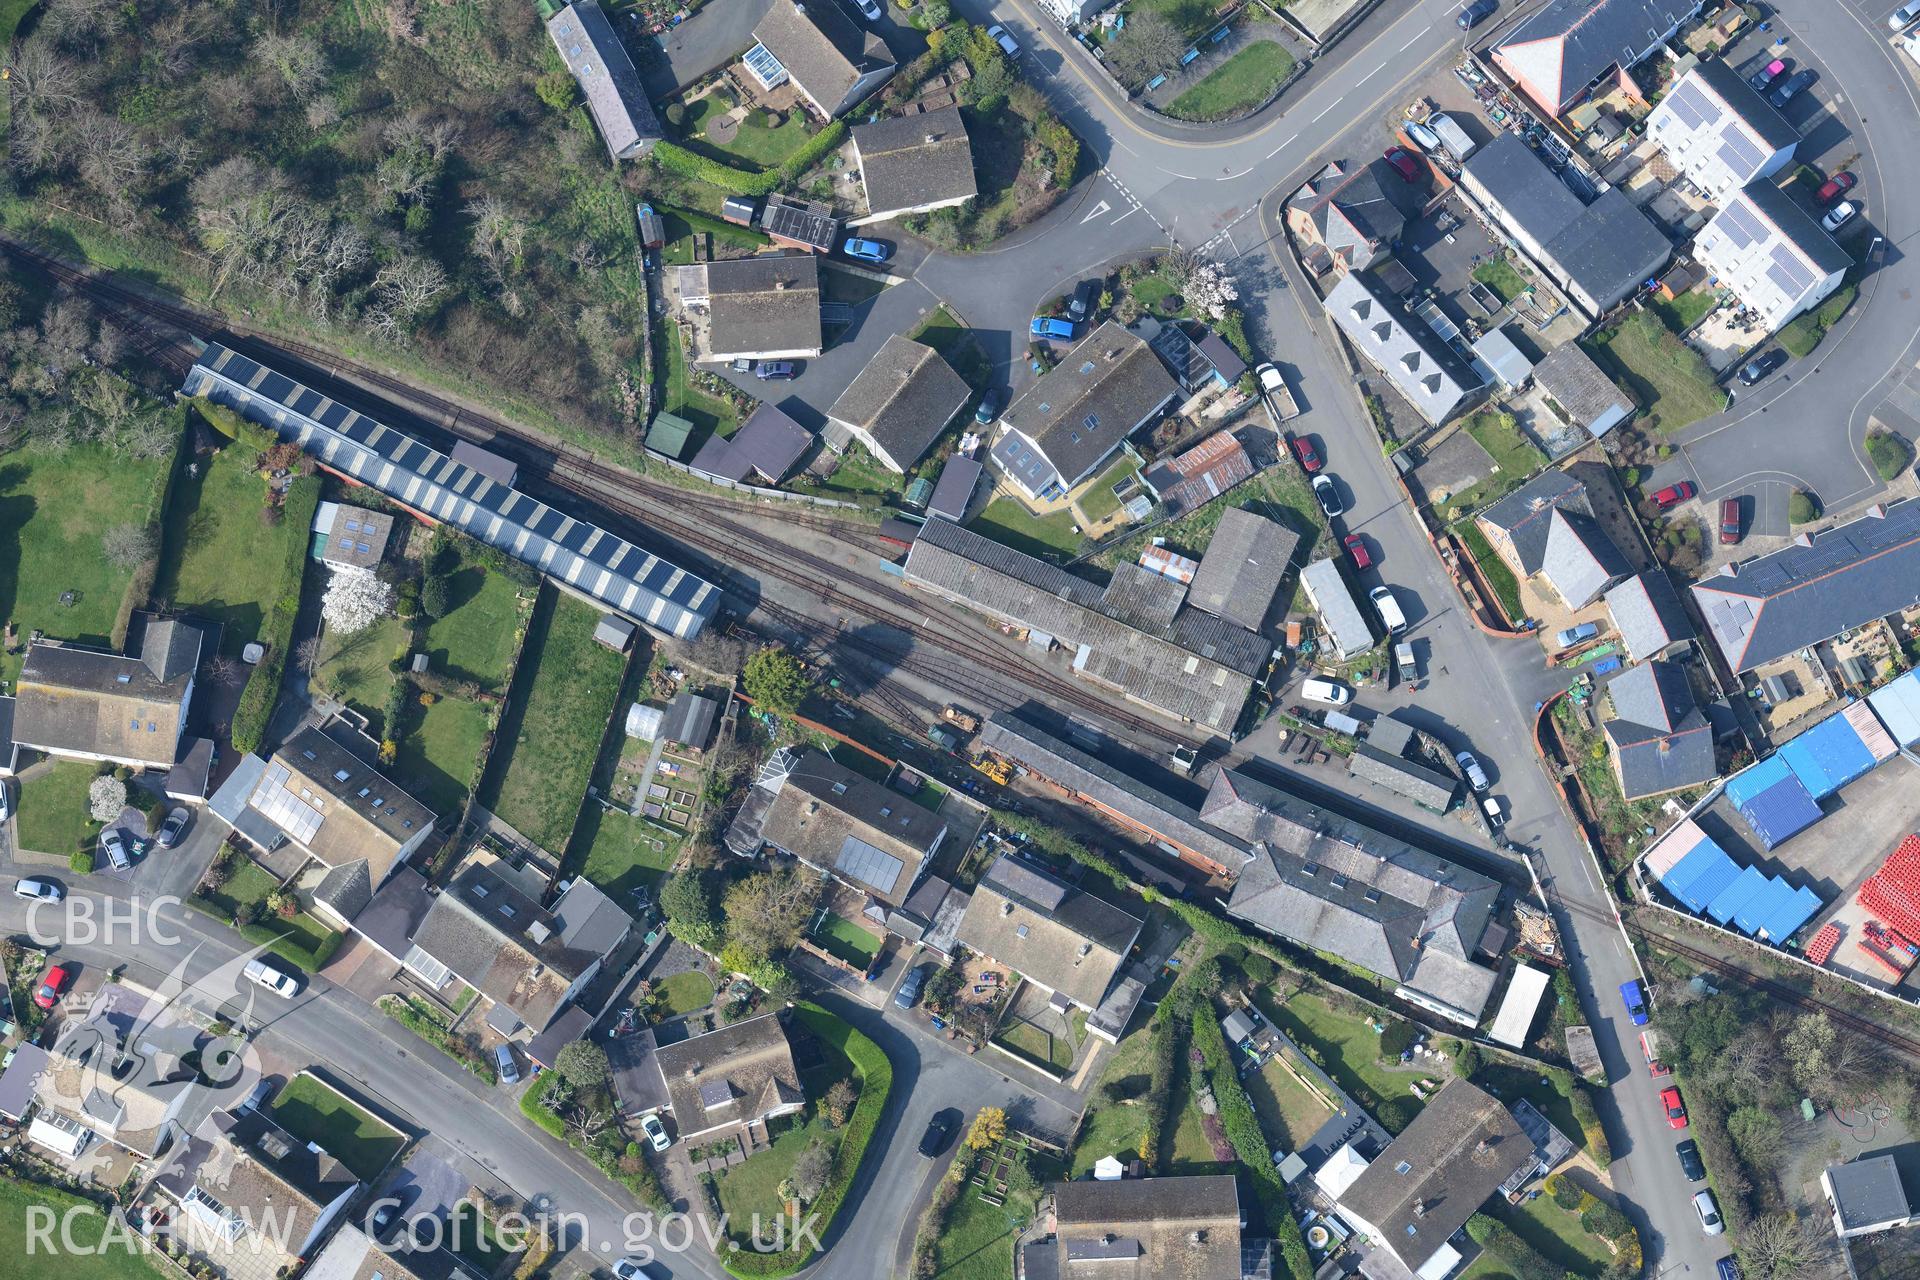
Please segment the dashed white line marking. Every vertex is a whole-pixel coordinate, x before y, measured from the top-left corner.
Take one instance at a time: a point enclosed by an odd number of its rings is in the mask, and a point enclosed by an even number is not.
[[[1405,44],[1402,45],[1398,51],[1404,51],[1419,41],[1424,33],[1418,33]]]
[[[1334,110],[1339,104],[1342,99],[1337,99],[1331,104],[1316,116],[1311,119],[1316,122]]]
[[[1270,159],[1293,142],[1298,137],[1297,132],[1283,141],[1267,154],[1266,159]]]
[[[1376,65],[1374,69],[1370,71],[1358,81],[1356,82],[1356,86],[1364,83],[1370,79],[1382,69],[1382,65]]]

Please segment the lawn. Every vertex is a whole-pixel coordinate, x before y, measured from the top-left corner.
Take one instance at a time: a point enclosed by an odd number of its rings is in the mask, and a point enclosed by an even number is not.
[[[1536,1070],[1526,1070],[1503,1062],[1486,1064],[1473,1076],[1473,1082],[1507,1103],[1523,1097],[1580,1149],[1586,1149],[1588,1144],[1585,1131],[1576,1118],[1569,1096],[1560,1091],[1553,1079]],[[1574,1087],[1569,1077],[1568,1088]]]
[[[819,487],[827,495],[845,499],[884,496],[901,491],[905,483],[903,477],[882,465],[865,447],[856,443],[846,448],[832,473]]]
[[[1828,329],[1838,322],[1852,304],[1857,294],[1857,286],[1848,282],[1831,295],[1814,310],[1796,317],[1782,328],[1778,336],[1781,346],[1797,359],[1810,355],[1823,339]]]
[[[1177,293],[1173,282],[1156,273],[1144,275],[1132,283],[1130,290],[1135,299],[1150,313],[1163,314],[1165,301]]]
[[[1265,103],[1275,90],[1293,71],[1296,61],[1284,48],[1271,40],[1260,40],[1245,46],[1176,98],[1164,109],[1166,114],[1182,119],[1196,121],[1222,120],[1247,112]]]
[[[1525,615],[1517,579],[1508,564],[1499,557],[1477,522],[1471,519],[1463,519],[1454,526],[1455,532],[1460,535],[1469,553],[1489,584],[1509,622],[1518,623]]]
[[[1726,397],[1703,358],[1650,315],[1640,311],[1594,336],[1592,355],[1632,393],[1648,417],[1648,426],[1667,434],[1724,409]]]
[[[1268,1062],[1261,1071],[1247,1077],[1244,1082],[1250,1099],[1258,1114],[1270,1146],[1285,1151],[1297,1151],[1334,1112],[1307,1088],[1276,1058]]]
[[[728,435],[738,424],[739,418],[731,403],[697,388],[690,382],[690,372],[677,325],[664,323],[665,390],[659,409],[678,415],[693,424],[695,429],[689,438],[688,459],[703,439],[712,434]]]
[[[1309,1054],[1319,1053],[1318,1064],[1358,1103],[1372,1113],[1388,1132],[1396,1134],[1417,1114],[1421,1104],[1407,1090],[1420,1074],[1388,1070],[1379,1060],[1379,1037],[1365,1017],[1333,1009],[1321,995],[1296,994],[1283,1005],[1276,1005],[1264,991],[1255,995],[1268,1018]],[[1399,1098],[1403,1102],[1382,1115],[1379,1102]]]
[[[565,849],[595,764],[599,748],[619,695],[626,658],[593,642],[599,610],[555,589],[544,595],[529,632],[518,679],[498,733],[492,764],[480,795],[484,805],[531,840],[549,850]]]
[[[656,886],[680,855],[682,836],[648,820],[605,809],[596,803],[583,810],[573,840],[569,866],[577,866],[588,880],[624,906],[636,888]]]
[[[462,699],[441,696],[431,705],[405,717],[412,725],[400,745],[396,763],[398,779],[408,792],[447,822],[456,818],[470,789],[488,727],[487,707]]]
[[[1081,540],[1072,510],[1063,509],[1044,516],[1036,516],[1015,497],[1008,495],[996,498],[970,524],[973,531],[1026,553],[1045,559],[1061,559],[1077,554]]]
[[[447,1247],[474,1268],[478,1275],[491,1275],[500,1269],[506,1256],[517,1251],[509,1245],[495,1226],[472,1200],[463,1199],[457,1204],[448,1225]]]
[[[722,144],[704,136],[709,120],[726,115],[731,108],[711,94],[687,105],[686,118],[683,125],[684,143],[690,150],[710,154],[726,163],[745,162],[739,166],[749,170],[775,168],[805,144],[810,135],[804,112],[796,108],[787,112],[781,124],[771,129],[763,122],[759,110],[749,111],[732,141]]]
[[[713,984],[705,974],[695,971],[689,971],[672,975],[656,985],[669,1015],[685,1014],[704,1007],[712,1001],[715,991]]]
[[[1077,504],[1082,515],[1092,524],[1103,520],[1119,509],[1120,499],[1114,492],[1115,487],[1128,477],[1137,473],[1138,465],[1131,457],[1123,452],[1109,469],[1093,481]]]
[[[289,593],[283,577],[292,545],[307,543],[311,531],[286,524],[268,527],[259,519],[269,491],[265,480],[252,468],[253,450],[234,442],[214,453],[194,477],[182,470],[169,501],[164,554],[153,595],[181,609],[217,620],[223,627],[221,651],[236,658],[246,644],[258,639],[272,604]]]
[[[750,228],[739,226],[696,210],[685,210],[655,203],[655,210],[660,215],[666,244],[661,255],[666,264],[687,265],[693,262],[692,236],[697,232],[709,233],[716,242],[755,250],[764,249],[771,243],[765,235]]]
[[[813,941],[834,956],[864,971],[871,965],[881,946],[881,940],[855,923],[833,913],[829,913],[812,935]]]
[[[1494,1201],[1488,1210],[1552,1263],[1566,1269],[1572,1276],[1597,1277],[1605,1272],[1614,1257],[1603,1240],[1586,1232],[1578,1215],[1563,1208],[1549,1195],[1543,1194],[1529,1202],[1513,1206]]]
[[[449,578],[449,611],[428,626],[425,643],[433,669],[456,679],[470,680],[488,690],[502,689],[510,678],[521,611],[519,588],[502,574],[487,572],[482,566],[470,564],[460,568]]]
[[[258,923],[241,928],[243,938],[266,945],[270,951],[307,972],[318,969],[338,946],[342,937],[304,911],[287,920],[266,910],[266,896],[279,885],[271,874],[249,859],[242,858],[226,883],[216,892],[195,894],[194,903],[203,903],[229,922],[243,904],[253,904],[258,910]]]
[[[1171,1140],[1162,1145],[1160,1174],[1165,1175],[1232,1173],[1232,1163],[1218,1161],[1207,1138],[1196,1092],[1190,1054],[1182,1052],[1176,1060],[1171,1094],[1177,1113]]]
[[[263,903],[269,892],[278,887],[278,883],[271,874],[249,859],[241,858],[231,876],[218,890],[200,895],[228,916],[232,916],[243,903]]]
[[[363,1181],[372,1181],[388,1164],[405,1143],[402,1135],[310,1076],[302,1074],[292,1078],[275,1099],[270,1110],[273,1120],[295,1137],[321,1146]]]
[[[929,314],[909,336],[913,340],[934,348],[976,393],[984,390],[992,375],[992,367],[971,330],[958,319],[946,306],[942,305]]]
[[[775,1137],[770,1147],[715,1175],[721,1209],[727,1217],[728,1234],[744,1243],[749,1238],[756,1214],[763,1223],[770,1223],[785,1210],[777,1189],[788,1176],[797,1158],[816,1140],[837,1148],[840,1137],[812,1105],[804,1112],[769,1122],[770,1129],[785,1124],[789,1127]],[[804,1123],[794,1123],[802,1116],[808,1117]],[[817,1096],[809,1086],[809,1097]]]
[[[1310,562],[1325,530],[1324,520],[1306,482],[1290,467],[1273,467],[1244,483],[1223,500],[1216,500],[1176,520],[1153,526],[1150,537],[1163,540],[1174,550],[1197,557],[1203,553],[1226,509],[1243,508],[1278,522],[1301,536],[1293,557],[1297,565]],[[1110,569],[1123,562],[1136,560],[1149,534],[1143,531],[1106,547],[1094,559],[1095,563]],[[1300,594],[1296,575],[1294,593]]]
[[[56,1273],[64,1280],[164,1280],[164,1275],[148,1259],[124,1224],[117,1225],[114,1239],[103,1242],[107,1221],[106,1215],[90,1202],[53,1189],[0,1177],[0,1280],[39,1280]],[[35,1240],[29,1231],[31,1218],[50,1220],[59,1234]],[[48,1257],[58,1242],[57,1258]],[[6,14],[0,14],[0,25],[6,21]]]
[[[1013,1244],[1019,1233],[1032,1218],[1036,1208],[1035,1194],[1010,1191],[1002,1206],[990,1205],[977,1194],[980,1189],[969,1183],[952,1209],[937,1240],[937,1280],[1005,1280],[1014,1274]],[[1047,1186],[1060,1175],[1058,1163],[1031,1152],[1028,1165],[1040,1187]],[[963,1148],[956,1159],[965,1160],[971,1154]]]
[[[20,784],[20,800],[16,836],[20,848],[65,858],[92,848],[101,825],[90,820],[87,791],[97,771],[93,765],[74,761],[55,761],[48,771]]]
[[[1113,1154],[1129,1159],[1137,1150],[1146,1115],[1143,1106],[1103,1101],[1097,1088],[1093,1093],[1071,1155],[1070,1178],[1084,1177],[1098,1160]],[[1141,1019],[1139,1027],[1106,1053],[1101,1082],[1126,1081],[1129,1092],[1137,1082],[1139,1091],[1145,1091],[1151,1033],[1150,1019]]]
[[[314,687],[369,717],[374,734],[384,733],[384,707],[396,676],[388,664],[410,647],[410,633],[397,617],[388,615],[361,631],[346,634],[330,629],[323,631],[311,676]]]
[[[1498,468],[1501,479],[1515,486],[1547,463],[1546,455],[1527,438],[1512,415],[1488,410],[1481,410],[1472,415],[1464,426],[1468,434],[1487,451]]]
[[[996,1042],[1037,1063],[1057,1071],[1064,1071],[1071,1066],[1073,1058],[1073,1046],[1066,1038],[1055,1036],[1043,1029],[1023,1021],[1011,1020],[1002,1026],[994,1038]]]
[[[1196,38],[1211,29],[1214,23],[1214,8],[1203,0],[1134,0],[1124,8],[1128,14],[1152,11],[1157,12],[1190,38]]]
[[[1523,293],[1526,287],[1526,280],[1510,262],[1503,257],[1495,257],[1479,264],[1470,273],[1472,278],[1497,294],[1503,302],[1509,302]]]
[[[79,445],[58,453],[29,447],[12,451],[0,464],[0,588],[0,616],[17,623],[22,643],[35,627],[59,638],[106,646],[132,573],[110,564],[102,553],[101,537],[118,523],[138,523],[147,509],[161,463],[117,456],[96,445]],[[17,677],[21,658],[9,654],[0,660],[0,676],[9,681]]]
[[[1669,329],[1677,335],[1686,333],[1712,310],[1718,301],[1718,293],[1708,290],[1692,290],[1673,299],[1655,299],[1650,304],[1651,309],[1658,314]]]

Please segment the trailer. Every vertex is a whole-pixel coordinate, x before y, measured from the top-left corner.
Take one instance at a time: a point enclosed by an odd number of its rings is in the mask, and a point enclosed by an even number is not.
[[[1658,1033],[1650,1028],[1642,1031],[1639,1038],[1650,1076],[1657,1077],[1671,1075],[1671,1067],[1663,1062]]]

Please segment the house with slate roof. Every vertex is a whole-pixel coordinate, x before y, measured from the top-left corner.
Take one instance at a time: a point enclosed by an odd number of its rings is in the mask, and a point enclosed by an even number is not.
[[[1461,186],[1498,221],[1523,252],[1546,272],[1589,317],[1603,315],[1660,272],[1673,253],[1666,235],[1617,188],[1610,188],[1590,204],[1584,204],[1517,134],[1502,132],[1469,159],[1461,171]]]
[[[1044,501],[1064,495],[1086,480],[1127,438],[1172,403],[1180,389],[1145,341],[1114,321],[1100,324],[1024,391],[1001,414],[1001,437],[990,453],[1004,476],[1031,498]]]
[[[203,639],[200,629],[183,622],[158,620],[148,623],[138,656],[123,655],[45,639],[30,641],[15,689],[12,732],[13,744],[57,756],[167,770],[178,760]]]
[[[736,1127],[759,1132],[742,1146],[749,1149],[765,1141],[765,1121],[799,1111],[807,1102],[780,1010],[760,1015],[655,1049],[651,1058],[657,1068],[679,1142],[689,1143]]]
[[[1920,498],[1876,505],[1854,521],[1817,532],[1796,534],[1792,544],[1769,555],[1726,566],[1690,586],[1696,602],[1721,653],[1734,673],[1743,673],[1863,625],[1920,605]]]
[[[1822,301],[1839,288],[1854,259],[1800,205],[1774,184],[1764,180],[1749,185],[1730,198],[1694,239],[1694,255],[1704,268],[1757,314],[1765,329],[1774,330]]]
[[[1291,943],[1331,954],[1398,984],[1395,994],[1452,1021],[1476,1026],[1496,981],[1496,971],[1477,960],[1499,897],[1500,885],[1482,874],[1312,805],[1236,770],[1220,770],[1200,811],[1202,820],[1252,847],[1253,857],[1241,872],[1226,906],[1229,914]]]
[[[703,307],[708,311],[707,350],[694,358],[703,362],[749,359],[786,359],[818,356],[823,349],[818,261],[812,253],[792,253],[719,260],[679,267],[675,276],[682,306]]]
[[[947,822],[938,813],[839,764],[823,752],[807,750],[783,756],[786,771],[772,770],[755,785],[774,795],[759,831],[760,840],[892,908],[903,904],[940,850],[948,834]]]
[[[914,466],[971,397],[971,389],[936,350],[898,334],[891,334],[827,412],[828,419],[850,433],[891,470],[901,475]]]
[[[1538,575],[1569,609],[1582,610],[1633,571],[1594,517],[1585,486],[1566,471],[1549,470],[1479,513],[1477,522],[1498,554],[1524,580]]]
[[[1696,703],[1685,670],[1667,661],[1653,660],[1636,663],[1613,677],[1606,687],[1613,714],[1602,725],[1612,750],[1613,769],[1624,798],[1635,800],[1701,785],[1714,779],[1718,774],[1711,726]]]
[[[1672,646],[1692,638],[1695,633],[1669,577],[1661,569],[1653,569],[1621,581],[1605,593],[1604,600],[1615,629],[1620,635],[1629,660],[1637,662],[1660,655]]]
[[[1401,238],[1408,212],[1399,201],[1409,198],[1400,193],[1411,190],[1395,173],[1389,182],[1383,175],[1385,161],[1356,162],[1331,161],[1291,196],[1285,208],[1286,223],[1303,245],[1306,258],[1317,272],[1367,269],[1390,255],[1393,244]]]
[[[1424,322],[1410,320],[1369,274],[1353,272],[1344,274],[1322,301],[1323,307],[1357,352],[1389,378],[1401,397],[1432,425],[1440,425],[1462,408],[1479,381],[1438,339]]]
[[[877,33],[855,24],[833,0],[775,0],[752,33],[759,46],[754,52],[769,56],[800,91],[806,102],[822,119],[830,120],[853,108],[887,81],[897,70],[894,59]]]
[[[1029,1278],[1052,1277],[1062,1280],[1241,1280],[1244,1275],[1237,1181],[1231,1173],[1209,1175],[1063,1182],[1053,1185],[1056,1222],[1053,1237],[1028,1243],[1022,1250],[1023,1274]]]
[[[710,435],[690,463],[694,468],[732,481],[776,485],[785,478],[814,441],[814,436],[776,406],[763,401],[731,437]]]
[[[578,84],[611,157],[616,161],[643,156],[663,134],[634,65],[599,0],[577,0],[558,9],[547,23],[547,33]]]
[[[1772,176],[1792,161],[1800,134],[1722,58],[1697,63],[1673,85],[1647,118],[1646,136],[1660,146],[1691,183],[1715,201],[1758,180]]]
[[[1023,858],[1006,854],[992,863],[973,891],[958,932],[958,941],[972,952],[1002,964],[1062,1000],[1092,1013],[1105,999],[1144,923],[1139,917],[1063,881]]]
[[[1703,0],[1554,0],[1525,17],[1500,39],[1492,51],[1492,60],[1547,116],[1556,118],[1591,95],[1606,92],[1637,64],[1661,49],[1683,24],[1702,9]]]
[[[964,204],[978,193],[969,137],[959,110],[951,107],[921,114],[889,118],[853,128],[851,134],[869,212],[848,222],[851,227]]]

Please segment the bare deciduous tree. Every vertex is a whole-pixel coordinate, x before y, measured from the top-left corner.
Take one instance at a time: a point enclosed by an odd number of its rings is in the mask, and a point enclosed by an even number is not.
[[[20,115],[62,110],[76,106],[82,102],[88,79],[82,65],[63,58],[44,42],[24,41],[18,43],[12,58],[7,64],[8,83],[11,87],[16,129]]]
[[[337,123],[342,118],[338,102],[331,94],[319,94],[310,99],[306,105],[304,114],[308,126],[316,131],[325,129]]]
[[[1109,67],[1123,83],[1137,87],[1176,66],[1188,46],[1185,37],[1167,18],[1156,12],[1148,10],[1129,13],[1126,29],[1108,46],[1106,60]]]
[[[369,327],[390,337],[401,337],[405,328],[430,315],[447,289],[448,283],[444,270],[432,260],[412,255],[404,255],[381,268],[373,283],[374,304],[368,315]]]
[[[102,550],[108,561],[124,571],[131,571],[158,553],[158,540],[152,529],[128,523],[114,526],[102,536]]]
[[[1741,1237],[1742,1274],[1760,1280],[1822,1280],[1837,1273],[1837,1258],[1831,1235],[1825,1224],[1812,1219],[1783,1213],[1754,1218],[1748,1225]]]
[[[92,44],[96,39],[112,34],[126,10],[117,0],[48,0],[41,29],[63,45],[74,47]]]
[[[824,1142],[814,1141],[797,1157],[789,1175],[790,1184],[797,1197],[804,1202],[813,1202],[825,1187],[833,1167],[833,1153]]]
[[[329,65],[317,39],[303,32],[281,35],[268,32],[259,37],[253,47],[253,57],[278,76],[296,100],[304,102],[320,91],[329,74]]]
[[[473,246],[475,252],[487,266],[496,283],[505,288],[511,272],[516,271],[530,231],[527,221],[515,213],[497,196],[487,192],[468,205],[463,212],[474,219]]]
[[[222,687],[232,687],[241,681],[242,672],[240,664],[230,656],[217,653],[206,665],[206,676],[210,684]]]

